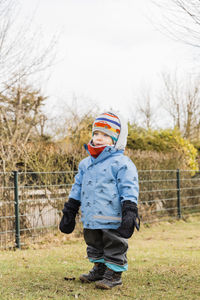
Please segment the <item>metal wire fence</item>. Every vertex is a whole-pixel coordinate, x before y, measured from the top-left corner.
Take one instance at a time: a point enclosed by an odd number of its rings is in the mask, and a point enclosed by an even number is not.
[[[70,190],[74,180],[74,176],[76,172],[72,171],[66,172],[24,172],[20,173],[16,172],[4,173],[0,173],[0,249],[21,247],[29,243],[37,242],[44,234],[58,230],[58,226],[61,216],[64,203],[67,199]],[[165,220],[170,218],[180,218],[189,214],[196,214],[200,213],[200,171],[170,170],[142,170],[138,172],[139,176],[140,188],[139,210],[142,222],[147,223]]]

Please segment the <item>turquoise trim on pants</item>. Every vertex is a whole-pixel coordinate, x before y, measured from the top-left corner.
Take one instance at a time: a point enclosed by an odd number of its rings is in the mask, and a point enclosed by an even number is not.
[[[106,266],[110,269],[116,272],[121,272],[129,270],[128,269],[128,264],[127,264],[123,266],[116,265],[111,263],[105,263]]]
[[[101,259],[95,259],[97,260],[89,258],[90,262],[94,262],[93,263],[97,262],[101,263],[105,263],[104,259],[103,258]]]
[[[123,266],[116,265],[112,263],[108,263],[103,260],[105,259],[90,259],[89,257],[90,262],[97,263],[95,262],[103,263],[110,269],[116,272],[120,272],[127,271],[128,269],[128,264],[127,264]]]

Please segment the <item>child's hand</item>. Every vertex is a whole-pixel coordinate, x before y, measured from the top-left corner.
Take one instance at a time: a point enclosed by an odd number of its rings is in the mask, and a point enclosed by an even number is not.
[[[129,201],[125,201],[123,202],[122,211],[122,220],[121,225],[117,230],[123,238],[129,238],[132,236],[135,226],[138,231],[139,231],[140,225],[140,218],[139,218],[137,205],[133,202]]]
[[[75,227],[76,223],[75,219],[79,209],[80,205],[80,201],[75,200],[71,198],[70,198],[68,202],[66,202],[64,206],[62,219],[61,219],[59,227],[60,231],[64,233],[68,234],[72,233]]]

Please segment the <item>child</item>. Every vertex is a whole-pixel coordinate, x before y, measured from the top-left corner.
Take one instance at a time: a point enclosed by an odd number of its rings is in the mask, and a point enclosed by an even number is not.
[[[68,202],[64,203],[63,216],[60,223],[60,230],[65,233],[71,233],[75,227],[75,217],[81,205],[81,214],[84,230],[84,238],[87,245],[87,255],[90,261],[94,263],[93,269],[87,274],[81,274],[80,281],[89,283],[96,281],[96,288],[109,289],[117,285],[122,285],[121,276],[122,272],[128,270],[127,258],[128,240],[132,235],[135,227],[139,230],[139,221],[137,205],[139,187],[138,186],[138,177],[136,168],[132,161],[123,154],[126,144],[128,130],[127,125],[118,114],[107,112],[97,117],[93,124],[91,141],[85,147],[89,156],[80,162],[78,173],[75,177],[75,182],[72,187]]]

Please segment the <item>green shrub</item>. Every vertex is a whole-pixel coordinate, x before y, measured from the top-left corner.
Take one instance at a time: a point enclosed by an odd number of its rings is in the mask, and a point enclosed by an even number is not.
[[[151,155],[148,159],[153,155],[154,159],[158,157],[157,153],[162,153],[161,158],[161,162],[163,157],[167,154],[169,160],[168,169],[172,167],[174,169],[178,168],[196,170],[198,169],[197,154],[197,149],[187,140],[182,137],[180,133],[177,129],[153,130],[146,130],[142,128],[138,128],[134,126],[129,125],[129,132],[127,144],[127,148],[133,150],[139,150],[143,152],[146,151],[147,155]]]

